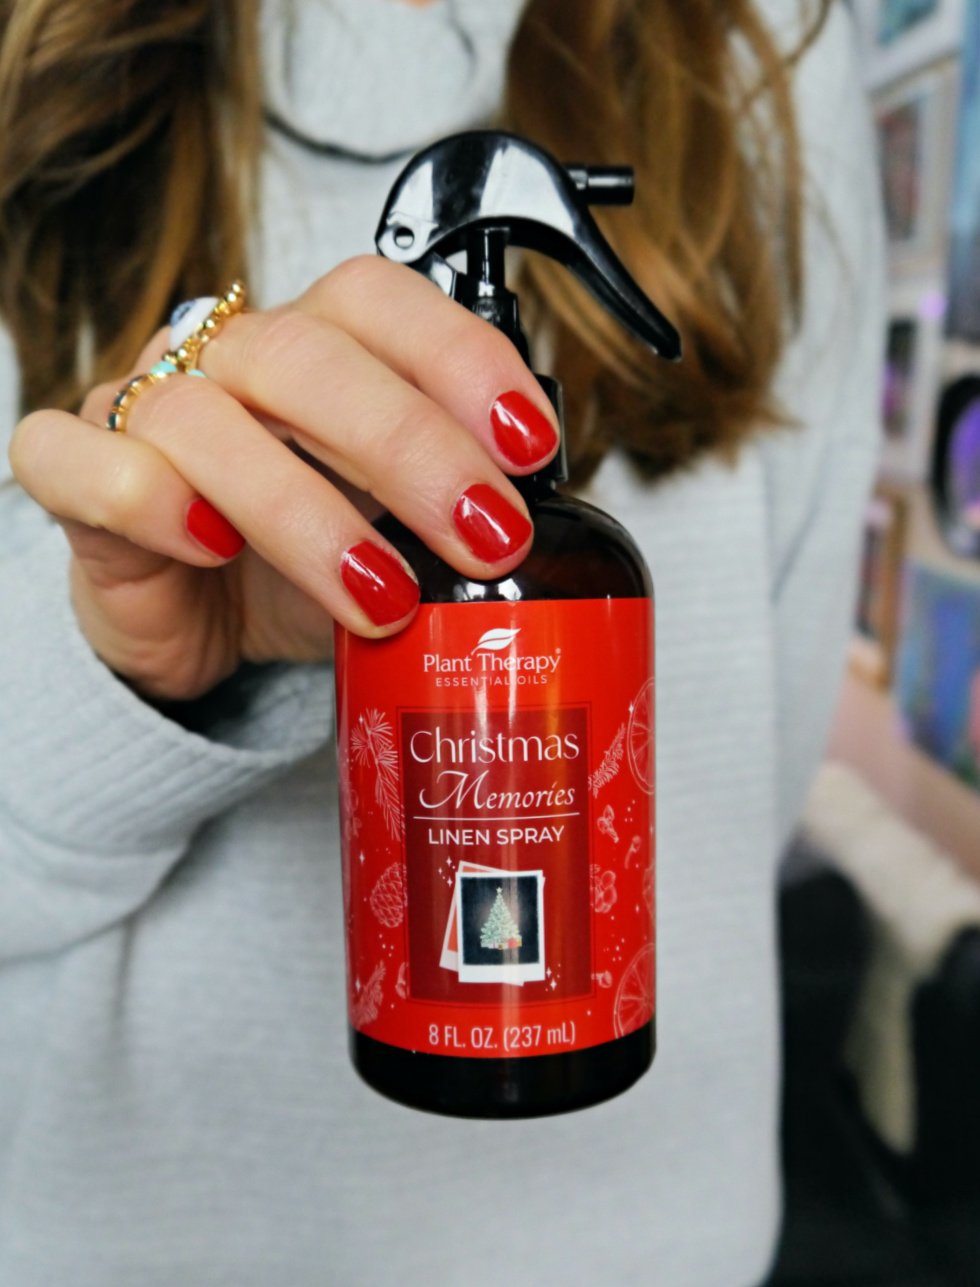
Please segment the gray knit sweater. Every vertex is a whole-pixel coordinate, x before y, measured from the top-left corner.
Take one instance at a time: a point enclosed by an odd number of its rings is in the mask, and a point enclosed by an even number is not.
[[[587,495],[632,530],[652,567],[658,594],[658,664],[660,1049],[652,1073],[619,1100],[569,1117],[500,1125],[435,1118],[392,1105],[361,1085],[347,1061],[330,671],[324,667],[269,667],[241,675],[218,691],[199,732],[188,731],[145,705],[96,661],[77,630],[67,597],[65,538],[8,480],[0,485],[0,1283],[5,1287],[288,1287],[619,1283],[679,1287],[746,1287],[763,1277],[778,1223],[777,1018],[773,913],[775,864],[825,740],[848,631],[860,517],[873,466],[881,308],[880,239],[870,143],[844,7],[799,69],[797,90],[815,213],[807,230],[808,300],[801,331],[786,356],[778,387],[800,427],[758,438],[732,466],[711,460],[657,487],[642,486],[621,458],[607,459]],[[418,10],[387,0],[266,6],[267,100],[275,114],[323,146],[318,153],[271,128],[253,283],[265,304],[287,299],[341,258],[368,250],[384,194],[402,162],[391,155],[487,117],[499,94],[502,56],[520,1],[442,0]],[[4,427],[13,425],[17,382],[7,349],[0,356]]]

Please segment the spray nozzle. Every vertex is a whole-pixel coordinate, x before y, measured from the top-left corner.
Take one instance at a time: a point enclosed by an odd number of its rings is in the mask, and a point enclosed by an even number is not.
[[[627,205],[633,200],[633,171],[625,166],[563,165],[528,140],[509,132],[485,130],[456,134],[427,147],[409,161],[391,188],[376,235],[376,247],[385,258],[412,266],[438,284],[448,294],[508,334],[527,361],[527,344],[520,327],[516,297],[504,286],[504,249],[508,244],[538,251],[567,266],[616,319],[660,356],[673,360],[681,357],[678,332],[635,283],[606,240],[588,210],[589,205]],[[466,252],[466,272],[453,268],[448,257]]]

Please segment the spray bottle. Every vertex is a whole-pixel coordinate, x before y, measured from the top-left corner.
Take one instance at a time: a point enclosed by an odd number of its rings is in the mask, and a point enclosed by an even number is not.
[[[367,641],[338,627],[335,645],[351,1050],[355,1067],[370,1086],[403,1104],[464,1117],[519,1117],[561,1112],[599,1102],[627,1089],[649,1068],[655,1049],[654,722],[653,592],[641,554],[625,529],[601,511],[556,490],[567,477],[564,443],[548,466],[513,481],[526,500],[534,527],[533,549],[517,569],[497,581],[472,581],[442,561],[392,515],[376,525],[413,567],[421,587],[421,607],[408,629],[384,641]],[[390,191],[375,239],[380,254],[424,273],[451,297],[505,333],[531,366],[516,295],[505,286],[505,248],[513,245],[545,254],[565,265],[618,320],[661,357],[680,357],[678,333],[632,281],[589,213],[590,204],[630,204],[634,181],[630,168],[564,165],[524,138],[503,131],[470,131],[435,142],[408,162]],[[561,390],[555,380],[537,377],[561,422]],[[465,271],[448,261],[464,252]]]

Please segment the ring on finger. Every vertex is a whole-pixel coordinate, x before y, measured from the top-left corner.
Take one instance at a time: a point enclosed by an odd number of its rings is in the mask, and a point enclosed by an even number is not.
[[[244,283],[238,278],[221,297],[202,297],[186,301],[176,308],[171,317],[169,348],[164,360],[172,362],[181,372],[196,368],[202,348],[214,338],[229,319],[244,310],[247,292]]]
[[[164,381],[174,375],[181,374],[205,378],[204,372],[194,368],[184,371],[167,358],[163,358],[146,372],[133,377],[119,391],[113,401],[106,423],[108,429],[117,433],[125,433],[127,429],[128,415],[136,399],[149,388]]]

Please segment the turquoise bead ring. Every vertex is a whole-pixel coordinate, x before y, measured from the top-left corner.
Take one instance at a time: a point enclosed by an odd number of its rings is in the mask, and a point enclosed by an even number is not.
[[[193,368],[183,371],[173,362],[165,358],[151,366],[149,371],[136,376],[129,380],[114,398],[107,420],[107,429],[117,433],[125,433],[130,410],[136,399],[151,386],[161,383],[175,374],[185,374],[197,377],[206,378],[203,371]]]

